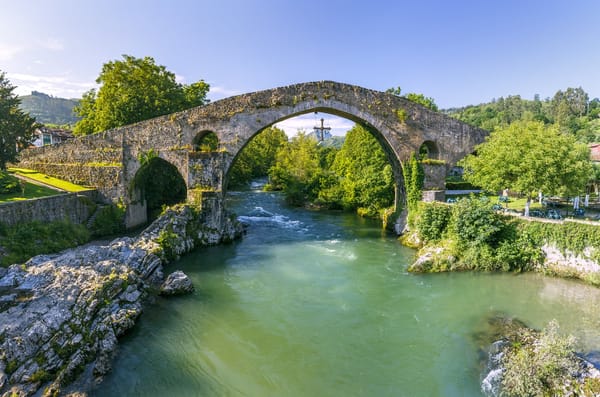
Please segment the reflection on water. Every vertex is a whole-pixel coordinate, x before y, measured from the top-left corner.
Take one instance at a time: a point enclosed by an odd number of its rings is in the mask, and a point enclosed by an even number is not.
[[[182,269],[191,277],[196,287],[195,294],[172,299],[158,298],[157,303],[146,311],[133,331],[123,342],[113,371],[94,393],[99,396],[480,396],[478,347],[475,335],[487,317],[500,313],[518,318],[535,327],[542,327],[552,318],[558,319],[563,330],[578,335],[584,349],[598,348],[598,321],[594,314],[600,298],[599,290],[578,283],[535,275],[487,274],[456,274],[412,275],[405,271],[415,252],[399,245],[393,237],[382,234],[377,224],[348,214],[315,212],[283,207],[279,194],[247,192],[231,196],[230,205],[250,227],[242,241],[230,245],[202,249],[174,264],[168,270]]]

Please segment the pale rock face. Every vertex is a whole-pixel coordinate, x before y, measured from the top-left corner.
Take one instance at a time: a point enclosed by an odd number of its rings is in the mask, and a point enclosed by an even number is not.
[[[556,266],[575,271],[579,273],[600,273],[600,266],[596,261],[592,259],[594,252],[597,248],[588,246],[580,256],[568,251],[563,253],[557,246],[549,244],[543,244],[542,249],[545,255],[545,266]]]
[[[176,210],[169,210],[136,238],[127,237],[116,239],[107,245],[75,248],[56,255],[42,255],[32,258],[23,266],[14,265],[6,269],[0,268],[0,395],[15,395],[29,396],[46,391],[60,391],[82,374],[92,379],[79,379],[77,384],[88,385],[108,372],[117,347],[118,338],[132,328],[142,312],[142,301],[164,281],[163,266],[168,262],[158,238],[163,230],[173,230],[170,245],[175,258],[200,245],[231,240],[241,235],[241,227],[219,208],[207,209],[198,214],[188,207],[184,206]],[[191,282],[182,272],[174,272],[170,277],[170,286],[165,290],[182,291],[194,290]],[[204,211],[220,211],[221,224],[206,224]]]

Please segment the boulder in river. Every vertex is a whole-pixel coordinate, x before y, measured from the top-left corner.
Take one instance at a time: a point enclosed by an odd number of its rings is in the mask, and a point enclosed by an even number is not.
[[[161,295],[177,295],[186,294],[190,293],[194,291],[194,287],[190,279],[183,271],[177,270],[170,274],[160,288]]]

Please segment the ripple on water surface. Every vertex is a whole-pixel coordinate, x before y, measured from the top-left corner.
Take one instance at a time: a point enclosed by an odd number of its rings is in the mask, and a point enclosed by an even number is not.
[[[578,283],[535,275],[481,274],[454,274],[412,275],[405,271],[415,252],[399,245],[393,236],[383,235],[376,224],[349,214],[306,211],[285,207],[278,194],[250,192],[232,197],[230,204],[249,227],[244,240],[230,245],[204,248],[182,259],[167,270],[182,269],[191,277],[196,287],[195,294],[172,299],[158,298],[157,303],[146,311],[133,331],[123,342],[112,372],[93,394],[102,396],[480,396],[479,357],[476,335],[485,319],[498,313],[516,317],[535,327],[542,327],[553,318],[558,319],[564,331],[579,336],[583,349],[600,347],[598,306],[600,298],[598,290]]]

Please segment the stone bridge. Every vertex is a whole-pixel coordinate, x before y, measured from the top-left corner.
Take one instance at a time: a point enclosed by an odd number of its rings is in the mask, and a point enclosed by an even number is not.
[[[97,187],[104,201],[123,202],[127,207],[126,224],[131,227],[146,221],[145,203],[133,183],[134,178],[141,166],[140,157],[151,150],[176,167],[187,185],[189,200],[198,197],[198,192],[204,192],[205,199],[221,201],[226,190],[229,171],[237,156],[252,138],[266,128],[285,119],[312,112],[324,112],[347,118],[367,128],[381,144],[388,156],[396,179],[396,202],[403,200],[401,163],[425,145],[430,157],[445,161],[444,171],[449,170],[458,160],[471,153],[475,145],[483,142],[488,131],[476,128],[397,96],[356,86],[328,81],[298,84],[230,97],[199,107],[76,139],[67,143],[28,150],[21,153],[21,166],[38,170],[77,183]],[[200,151],[197,144],[204,136],[213,132],[218,139],[218,148],[211,152]],[[430,178],[430,188],[443,188],[440,181]]]

